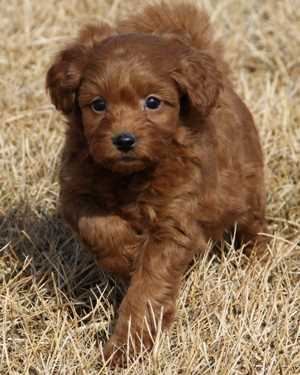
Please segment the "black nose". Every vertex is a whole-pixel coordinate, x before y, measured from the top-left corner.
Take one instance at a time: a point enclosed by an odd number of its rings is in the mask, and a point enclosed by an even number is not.
[[[130,133],[122,133],[114,137],[113,138],[113,144],[121,151],[127,152],[128,151],[134,148],[136,141],[136,139],[134,135]]]

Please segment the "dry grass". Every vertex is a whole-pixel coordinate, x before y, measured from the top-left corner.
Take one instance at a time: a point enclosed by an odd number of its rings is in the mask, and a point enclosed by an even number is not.
[[[113,307],[122,295],[122,289],[98,269],[65,228],[55,213],[58,188],[57,167],[63,136],[62,118],[52,109],[44,92],[44,76],[54,51],[68,38],[75,35],[79,25],[96,16],[113,19],[119,13],[126,10],[119,0],[69,0],[13,0],[0,2],[0,107],[1,115],[0,148],[0,339],[1,346],[0,374],[111,374],[102,361],[102,346],[114,317]],[[197,261],[184,280],[179,298],[177,320],[169,334],[160,338],[153,353],[141,363],[134,363],[127,369],[116,373],[135,374],[300,374],[300,128],[300,0],[203,0],[227,46],[227,56],[233,68],[237,88],[253,111],[262,139],[265,154],[268,191],[268,220],[274,236],[270,249],[274,257],[265,264],[251,264],[228,244],[224,248]]]

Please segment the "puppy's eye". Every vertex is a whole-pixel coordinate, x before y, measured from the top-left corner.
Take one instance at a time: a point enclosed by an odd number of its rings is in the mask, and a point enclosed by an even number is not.
[[[147,109],[154,110],[159,108],[161,104],[161,100],[153,96],[149,96],[146,100],[145,102],[145,106]]]
[[[106,101],[102,98],[96,98],[90,105],[91,109],[95,112],[104,112],[106,109]]]

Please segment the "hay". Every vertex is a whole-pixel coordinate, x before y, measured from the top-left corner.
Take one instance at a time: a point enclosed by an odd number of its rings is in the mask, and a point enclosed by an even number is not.
[[[0,148],[0,338],[1,347],[0,374],[111,374],[102,361],[102,345],[109,334],[110,324],[114,319],[114,306],[121,298],[122,290],[113,280],[101,272],[64,227],[55,213],[58,189],[57,168],[63,137],[63,120],[52,108],[44,91],[44,77],[54,52],[70,37],[75,35],[80,25],[96,17],[113,19],[131,5],[138,6],[143,1],[93,0],[78,1],[36,0],[0,2],[0,107],[1,115]],[[252,110],[261,136],[265,155],[268,192],[268,219],[273,235],[270,251],[274,256],[266,264],[250,263],[228,244],[220,251],[197,261],[183,282],[178,305],[177,319],[170,333],[159,338],[153,354],[140,363],[134,363],[121,373],[129,374],[300,374],[300,256],[299,252],[300,230],[300,7],[299,0],[202,0],[227,46],[227,57],[232,66],[237,89]]]

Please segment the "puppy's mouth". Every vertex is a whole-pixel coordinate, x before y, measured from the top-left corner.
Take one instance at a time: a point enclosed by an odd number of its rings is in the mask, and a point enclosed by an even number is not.
[[[158,162],[158,158],[149,158],[147,154],[142,154],[136,150],[130,150],[125,152],[113,150],[107,150],[110,152],[105,152],[106,150],[103,151],[103,145],[101,144],[95,143],[90,145],[89,152],[95,162],[110,171],[123,174],[128,174],[142,171],[149,168],[153,168]]]
[[[116,160],[116,161],[129,163],[138,161],[139,159],[134,156],[130,155],[123,154],[125,155],[121,155],[119,159]]]
[[[104,165],[106,168],[111,170],[114,172],[127,174],[135,172],[138,172],[147,169],[150,165],[151,164],[148,160],[141,158],[139,158],[133,155],[123,154],[122,153],[119,157],[107,160],[105,160]]]

